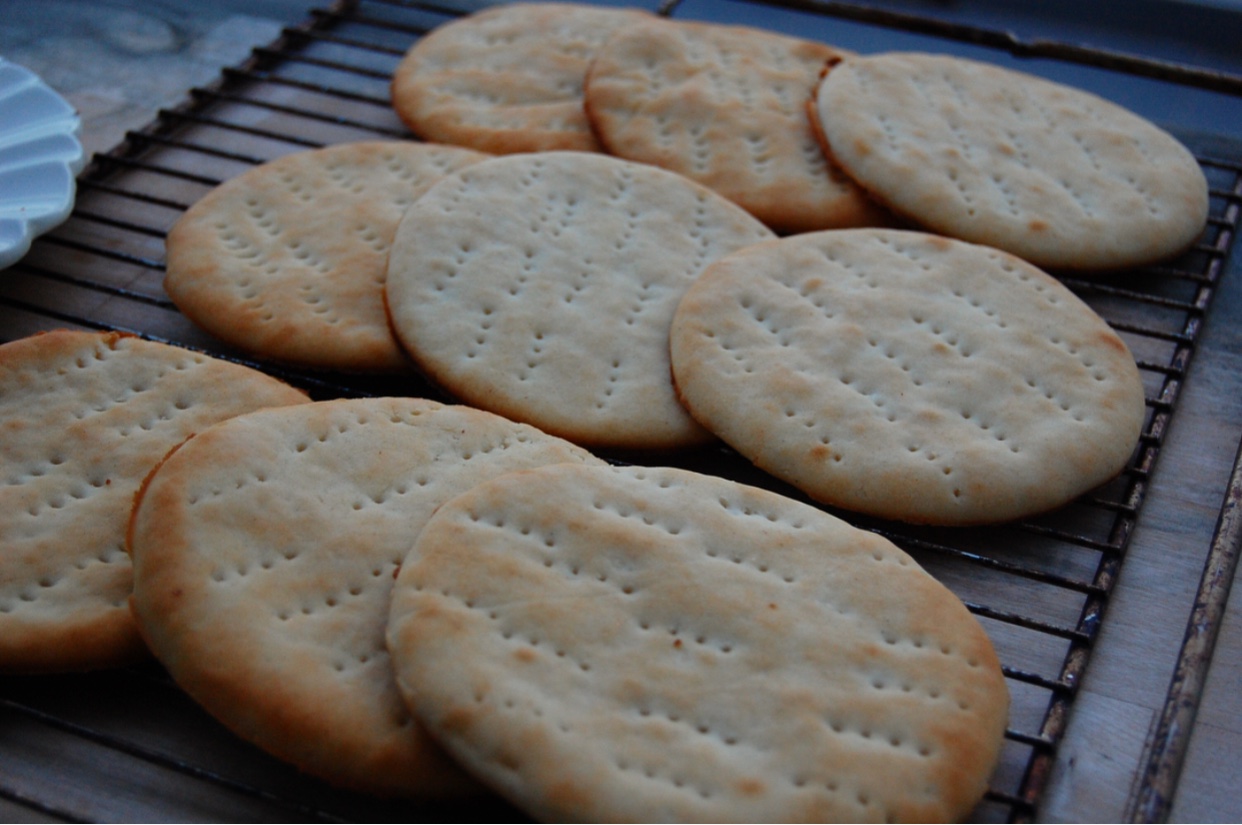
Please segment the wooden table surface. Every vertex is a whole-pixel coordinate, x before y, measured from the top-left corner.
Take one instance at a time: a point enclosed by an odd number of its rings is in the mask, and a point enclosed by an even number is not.
[[[1234,263],[1225,276],[1200,341],[1145,510],[1115,590],[1039,814],[1046,821],[1118,821],[1133,815],[1139,775],[1166,695],[1242,433],[1242,273]],[[207,3],[194,0],[129,0],[125,2],[6,0],[0,3],[0,56],[31,68],[67,98],[83,116],[82,140],[90,152],[107,150],[132,129],[149,122],[158,108],[182,101],[188,88],[212,81],[223,67],[240,63],[254,46],[273,41],[284,24],[300,22],[317,3],[306,0],[235,0]],[[1171,817],[1172,821],[1242,821],[1242,761],[1235,757],[1242,740],[1242,595],[1235,594],[1226,611]],[[1223,136],[1242,141],[1242,133]]]

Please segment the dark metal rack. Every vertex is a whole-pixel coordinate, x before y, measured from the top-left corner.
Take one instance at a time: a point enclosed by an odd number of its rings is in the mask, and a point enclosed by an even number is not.
[[[343,0],[311,17],[221,76],[90,164],[80,177],[78,206],[68,223],[36,242],[31,253],[0,280],[0,340],[55,327],[122,330],[246,363],[305,387],[316,397],[386,394],[440,396],[417,378],[364,378],[306,373],[255,362],[210,338],[185,319],[162,292],[163,235],[182,211],[213,186],[251,166],[284,153],[340,141],[410,136],[390,109],[386,88],[392,69],[413,40],[462,9],[402,0]],[[1211,185],[1211,219],[1201,243],[1172,264],[1112,278],[1066,282],[1124,336],[1135,353],[1147,387],[1148,418],[1135,457],[1119,479],[1057,513],[998,529],[925,530],[843,516],[891,537],[961,596],[996,641],[1015,703],[1001,764],[976,818],[1023,821],[1035,818],[1057,758],[1057,751],[1184,387],[1193,354],[1234,245],[1242,213],[1242,158],[1190,138]],[[434,812],[406,803],[362,798],[325,787],[236,741],[186,699],[157,665],[97,674],[0,678],[0,799],[53,819],[108,819],[119,809],[86,791],[61,793],[60,783],[12,769],[28,754],[42,750],[71,759],[65,774],[78,781],[88,772],[108,781],[109,765],[174,781],[180,795],[168,805],[182,817],[325,820],[419,818]],[[783,2],[785,8],[858,20],[1141,74],[1241,94],[1241,79],[1132,57],[1042,42],[1025,43],[1007,35],[841,3]],[[1237,520],[1226,516],[1207,562],[1199,605],[1217,624],[1237,556]],[[1166,732],[1147,772],[1140,818],[1164,816],[1185,745],[1184,734]],[[679,458],[679,463],[800,496],[721,448]],[[1210,659],[1211,631],[1189,638],[1169,701],[1183,712]],[[1242,481],[1235,474],[1230,494],[1236,503]],[[660,13],[676,15],[677,2],[669,2]],[[82,695],[98,697],[81,709]],[[521,815],[497,807],[508,820]]]

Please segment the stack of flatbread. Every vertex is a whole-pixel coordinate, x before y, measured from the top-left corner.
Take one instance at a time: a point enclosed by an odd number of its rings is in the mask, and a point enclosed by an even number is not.
[[[838,510],[938,526],[999,523],[1054,509],[1120,473],[1145,426],[1145,388],[1125,341],[1047,271],[1112,272],[1163,260],[1191,246],[1206,222],[1207,188],[1194,157],[1161,129],[1090,94],[982,63],[929,54],[869,55],[748,28],[673,21],[641,11],[557,3],[500,6],[448,23],[417,42],[394,73],[392,105],[420,140],[348,144],[281,157],[222,185],[189,210],[168,235],[168,293],[187,315],[240,353],[317,371],[420,373],[458,404],[398,397],[315,402],[254,372],[129,338],[58,333],[0,347],[1,497],[3,667],[14,670],[107,666],[152,650],[189,694],[241,736],[331,783],[382,794],[440,797],[497,792],[538,819],[745,820],[933,820],[965,817],[981,796],[999,755],[1009,698],[993,646],[961,602],[894,545],[808,504],[719,478],[658,466],[672,452],[723,441],[763,470]],[[91,546],[52,550],[81,528],[100,535]],[[44,626],[82,611],[62,632]]]
[[[1086,271],[1132,268],[1174,256],[1195,242],[1207,218],[1207,186],[1197,162],[1179,142],[1151,123],[1098,96],[996,66],[952,56],[906,53],[859,55],[825,44],[747,27],[676,21],[639,12],[562,4],[514,3],[468,16],[441,27],[415,44],[395,71],[393,107],[418,136],[503,154],[557,148],[591,149],[676,171],[736,201],[780,233],[899,223],[1011,251],[1040,267]],[[544,124],[554,124],[559,138],[550,141]]]
[[[1024,74],[956,57],[896,52],[865,56],[799,38],[741,27],[674,21],[654,15],[556,4],[511,4],[448,23],[412,47],[393,77],[393,104],[415,134],[518,155],[455,174],[470,185],[444,183],[408,212],[390,261],[386,291],[398,336],[419,366],[455,396],[549,427],[524,405],[546,402],[582,428],[616,397],[600,398],[600,383],[627,381],[624,397],[639,399],[628,369],[645,344],[627,337],[621,352],[604,331],[625,312],[620,302],[586,321],[598,349],[556,331],[565,308],[530,299],[559,279],[572,300],[591,282],[598,254],[570,260],[585,237],[606,244],[618,231],[603,217],[579,234],[549,232],[547,217],[584,193],[558,193],[515,174],[499,186],[522,203],[505,255],[492,246],[502,219],[480,207],[451,210],[446,198],[473,204],[475,180],[504,165],[587,169],[587,156],[551,160],[532,152],[529,87],[577,115],[558,121],[600,153],[677,173],[742,207],[776,234],[766,241],[714,252],[695,269],[667,333],[674,394],[694,423],[821,502],[886,518],[947,525],[1003,522],[1055,508],[1118,474],[1131,455],[1146,416],[1142,380],[1123,340],[1045,271],[1112,272],[1167,259],[1191,246],[1206,224],[1206,179],[1188,150],[1158,127],[1099,97]],[[611,444],[579,428],[558,433],[598,448],[644,446],[610,422]],[[570,379],[547,364],[569,362],[555,346],[569,340],[584,351]],[[502,67],[517,66],[557,83],[519,83]],[[455,253],[425,240],[442,233],[470,251]],[[645,366],[647,382],[662,383],[662,360]],[[576,222],[591,213],[575,205],[564,212]],[[586,373],[593,348],[605,357]],[[535,379],[555,376],[555,391]],[[571,49],[544,48],[561,38]]]
[[[147,654],[127,605],[133,582],[131,561],[126,551],[126,531],[134,496],[157,462],[185,439],[214,422],[262,407],[306,403],[306,394],[255,370],[178,348],[115,333],[91,333],[62,330],[20,339],[0,346],[0,669],[6,672],[44,672],[111,667],[141,659]]]

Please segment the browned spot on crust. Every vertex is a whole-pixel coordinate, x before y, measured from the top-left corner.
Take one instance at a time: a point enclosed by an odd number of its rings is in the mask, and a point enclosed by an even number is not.
[[[820,74],[821,79],[827,75],[831,70],[841,63],[845,59],[840,55],[836,55],[829,58]]]
[[[1130,353],[1124,342],[1117,336],[1109,332],[1103,332],[1098,337],[1098,343],[1101,345],[1122,353]]]
[[[744,796],[758,796],[764,793],[766,789],[765,785],[761,780],[753,778],[745,778],[738,781],[735,786],[738,792]]]
[[[468,730],[472,727],[477,715],[473,710],[466,708],[455,708],[447,712],[440,720],[438,727],[442,732],[449,733]]]

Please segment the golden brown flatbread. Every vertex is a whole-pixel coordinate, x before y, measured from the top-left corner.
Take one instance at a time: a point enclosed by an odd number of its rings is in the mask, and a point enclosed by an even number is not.
[[[825,44],[746,27],[652,19],[622,28],[600,48],[587,76],[584,106],[604,149],[615,155],[669,169],[705,185],[738,203],[779,233],[886,223],[892,218],[828,161],[812,129],[806,110],[826,66],[845,54]]]
[[[1105,270],[1139,266],[1174,256],[1193,244],[1205,226],[1208,209],[1207,181],[1193,156],[1176,139],[1146,120],[1098,96],[1023,73],[947,55],[893,52],[845,59],[828,73],[819,88],[815,110],[829,153],[855,181],[889,207],[931,231],[1007,250],[1041,267],[1061,270]]]
[[[395,585],[388,643],[401,686],[419,719],[463,765],[539,821],[956,821],[980,799],[997,759],[1005,727],[1009,696],[991,643],[961,602],[891,543],[797,501],[726,480],[679,470],[558,465],[496,477],[445,503],[425,526]]]
[[[442,175],[487,157],[469,150],[407,141],[346,143],[284,156],[223,183],[192,206],[167,234],[166,292],[186,316],[221,340],[257,357],[309,368],[353,372],[404,372],[410,365],[389,331],[383,303],[383,284],[389,246],[404,209]]]
[[[611,34],[646,18],[648,13],[633,9],[611,8],[569,3],[514,3],[483,10],[438,27],[413,45],[395,70],[391,88],[393,107],[414,133],[429,140],[470,147],[497,154],[553,150],[599,151],[583,109],[583,82],[593,53]]]
[[[166,453],[192,434],[219,420],[262,407],[299,404],[309,400],[303,392],[248,368],[175,347],[120,334],[56,330],[0,345],[0,671],[82,670],[115,666],[149,656],[127,608],[133,574],[124,539],[133,497],[145,477]]]
[[[486,412],[418,399],[339,399],[237,418],[196,435],[167,459],[152,477],[136,507],[131,538],[135,575],[133,610],[150,647],[180,686],[237,734],[306,771],[338,785],[388,795],[446,797],[478,790],[413,723],[398,694],[383,638],[394,576],[426,519],[445,500],[492,475],[551,462],[597,462],[582,449]]]
[[[1093,311],[1057,280],[1018,258],[998,250],[918,232],[858,229],[809,233],[751,247],[716,261],[685,295],[671,327],[671,359],[679,395],[696,418],[755,464],[823,502],[895,520],[950,525],[1007,521],[1054,508],[1118,475],[1132,455],[1146,416],[1144,389],[1134,360],[1123,340]]]
[[[673,391],[668,362],[668,324],[682,295],[711,259],[774,234],[748,213],[705,187],[668,171],[603,155],[578,152],[516,154],[486,161],[436,184],[405,213],[390,255],[386,294],[394,331],[415,362],[439,385],[459,399],[593,448],[660,450],[699,445],[712,439],[680,406]]]

